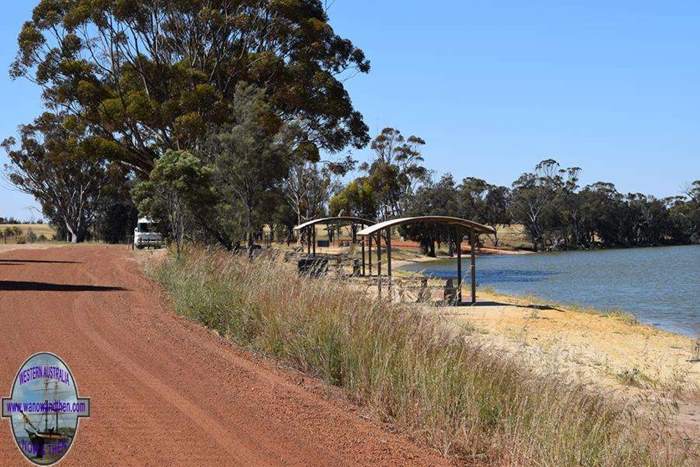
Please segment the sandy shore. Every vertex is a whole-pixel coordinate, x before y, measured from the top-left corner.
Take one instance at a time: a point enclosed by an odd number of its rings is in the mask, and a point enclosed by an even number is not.
[[[516,297],[498,293],[488,288],[478,288],[478,306],[438,308],[441,314],[456,322],[472,327],[495,344],[503,345],[519,354],[551,354],[560,365],[575,372],[580,377],[614,385],[624,380],[628,386],[694,389],[700,388],[700,347],[700,336],[696,339],[662,330],[653,326],[638,324],[631,314],[608,314],[589,308],[552,304],[543,299],[532,297]],[[394,269],[413,263],[428,263],[435,258],[418,257],[394,262]],[[399,270],[397,277],[414,275]],[[444,281],[430,281],[438,288]],[[469,294],[465,286],[464,295]]]
[[[689,391],[700,387],[700,362],[695,354],[696,339],[668,332],[651,326],[638,324],[631,315],[621,314],[608,315],[591,310],[544,305],[527,299],[517,298],[479,290],[477,306],[452,307],[441,309],[440,314],[455,322],[472,328],[487,341],[520,356],[539,361],[546,355],[548,365],[571,372],[580,380],[605,384],[612,387],[619,386]]]
[[[505,357],[516,361],[540,374],[557,373],[572,381],[580,382],[610,393],[640,401],[665,401],[677,408],[676,423],[680,430],[695,442],[700,442],[700,338],[695,339],[638,323],[631,314],[607,314],[591,309],[550,304],[536,298],[507,296],[485,288],[477,290],[478,302],[476,306],[446,307],[425,307],[426,311],[443,317],[447,325],[468,330],[471,339]],[[408,264],[430,262],[436,259],[421,256],[393,261],[395,269]],[[440,288],[445,281],[431,281],[433,300],[442,298]],[[402,272],[395,274],[397,283],[414,274]],[[463,293],[466,298],[469,292],[465,286]]]
[[[642,407],[646,404],[663,404],[668,407],[682,438],[700,444],[700,357],[699,340],[661,330],[655,327],[639,324],[625,315],[606,315],[590,310],[586,311],[559,307],[551,308],[521,299],[479,290],[477,305],[457,307],[426,307],[427,311],[443,317],[447,325],[467,330],[471,339],[508,359],[512,359],[540,374],[556,374],[615,396],[624,397]]]

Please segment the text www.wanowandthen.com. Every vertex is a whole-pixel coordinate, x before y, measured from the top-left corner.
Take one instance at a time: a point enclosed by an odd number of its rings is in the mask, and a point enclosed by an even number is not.
[[[11,402],[6,405],[8,413],[44,413],[48,412],[69,413],[84,413],[87,408],[87,403],[84,401],[71,401],[53,400],[55,401],[31,402]]]

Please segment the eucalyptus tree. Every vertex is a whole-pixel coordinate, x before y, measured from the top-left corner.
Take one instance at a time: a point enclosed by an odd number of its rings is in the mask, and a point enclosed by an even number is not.
[[[451,174],[444,174],[437,183],[429,180],[416,190],[415,194],[412,198],[411,204],[407,214],[412,216],[437,215],[454,216],[459,210],[462,203],[459,191]],[[449,251],[452,255],[454,244],[453,232],[448,227],[427,223],[410,225],[402,228],[406,237],[419,242],[424,252],[431,256],[436,256],[435,242],[448,242]]]
[[[102,186],[108,182],[107,163],[93,151],[93,147],[85,138],[84,127],[78,125],[64,114],[44,113],[31,124],[20,126],[20,142],[11,137],[4,140],[2,144],[7,153],[10,162],[4,167],[9,180],[22,191],[33,196],[41,205],[44,215],[67,232],[71,242],[76,243],[84,240],[95,219],[100,200]]]
[[[295,131],[283,122],[265,98],[265,91],[255,86],[239,83],[236,94],[237,103],[232,116],[233,123],[216,129],[207,139],[199,155],[212,169],[212,184],[225,218],[237,217],[249,247],[253,244],[255,233],[261,229],[264,223],[272,223],[272,212],[269,205],[279,201],[283,182],[288,173],[293,155],[291,140]],[[229,231],[231,239],[239,237],[239,232]],[[224,226],[226,219],[221,218],[218,223]]]
[[[551,211],[552,202],[556,194],[553,187],[555,176],[560,164],[550,158],[539,163],[533,173],[523,173],[513,184],[511,214],[513,218],[524,225],[536,250],[540,248],[544,249],[546,241],[546,217]]]
[[[482,214],[480,219],[482,223],[491,227],[494,229],[493,238],[494,246],[499,247],[498,227],[511,224],[512,220],[508,210],[510,199],[510,191],[507,187],[489,184],[484,199],[484,205]]]
[[[168,150],[196,150],[211,126],[230,125],[235,102],[235,91],[239,82],[248,82],[266,90],[268,101],[283,120],[297,124],[296,144],[314,148],[309,154],[318,154],[319,149],[334,152],[349,146],[362,147],[369,141],[368,130],[359,112],[355,110],[342,81],[350,74],[369,72],[370,65],[362,51],[333,31],[323,4],[318,0],[274,1],[250,0],[199,0],[177,1],[143,0],[40,0],[18,35],[19,50],[11,68],[12,77],[26,77],[42,87],[45,104],[52,110],[67,113],[89,129],[88,134],[98,154],[125,164],[143,174],[150,173],[156,160]]]
[[[333,196],[343,188],[338,179],[354,168],[355,161],[349,156],[339,161],[331,161],[327,160],[316,162],[311,162],[305,158],[296,156],[292,160],[288,174],[285,178],[283,185],[283,190],[286,200],[296,215],[297,225],[320,215],[329,208],[329,204]],[[345,208],[349,213],[353,208],[346,206],[336,208],[336,213]]]
[[[581,169],[577,167],[563,168],[554,159],[546,159],[537,164],[534,172],[522,174],[513,184],[510,211],[514,220],[524,225],[530,237],[535,249],[579,247],[582,239],[581,211],[578,182]]]
[[[331,198],[329,205],[329,213],[332,215],[338,215],[342,212],[346,215],[359,217],[373,220],[377,218],[379,207],[375,191],[366,176],[356,178],[348,183]]]
[[[373,160],[362,164],[359,169],[366,173],[367,180],[371,186],[378,205],[378,215],[382,220],[400,216],[405,212],[418,185],[428,180],[429,172],[423,165],[424,159],[420,149],[426,144],[422,138],[415,136],[404,137],[399,130],[392,128],[385,128],[371,141],[371,148],[373,152]]]

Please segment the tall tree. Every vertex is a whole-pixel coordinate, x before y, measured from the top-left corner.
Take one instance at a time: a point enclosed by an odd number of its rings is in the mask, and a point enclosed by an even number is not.
[[[511,224],[511,218],[508,209],[510,201],[510,192],[507,187],[488,184],[487,191],[484,201],[484,207],[481,219],[480,221],[494,229],[493,238],[494,246],[499,247],[498,226],[507,225]]]
[[[244,81],[266,89],[268,101],[283,119],[297,127],[295,144],[312,148],[307,154],[318,157],[318,150],[338,151],[349,145],[363,147],[369,139],[362,117],[354,108],[342,83],[348,73],[368,72],[369,64],[362,51],[333,31],[320,0],[273,1],[249,0],[200,0],[178,1],[142,0],[41,0],[18,36],[19,51],[10,71],[13,77],[28,77],[42,87],[46,105],[70,114],[88,128],[88,134],[99,154],[120,161],[145,174],[150,172],[156,159],[170,149],[195,149],[210,126],[230,123],[237,84]]]
[[[532,241],[535,248],[545,249],[550,247],[565,248],[571,243],[571,238],[579,235],[580,231],[578,224],[580,215],[577,196],[579,167],[562,169],[557,161],[549,158],[540,162],[533,173],[525,173],[513,183],[513,188],[511,200],[511,213],[514,219],[524,225]],[[576,233],[571,235],[572,229]]]
[[[84,240],[90,227],[94,221],[101,194],[101,187],[107,180],[106,164],[102,159],[96,156],[84,139],[83,127],[75,124],[63,114],[44,113],[30,125],[20,126],[19,148],[14,138],[6,138],[2,144],[7,152],[10,162],[5,167],[9,180],[22,191],[31,195],[41,203],[43,212],[52,222],[65,228],[71,242],[76,243]]]
[[[341,189],[337,178],[345,174],[354,167],[355,161],[348,157],[344,160],[339,162],[324,161],[316,163],[310,162],[302,158],[296,157],[292,161],[288,175],[285,179],[283,188],[287,202],[295,213],[297,225],[304,221],[319,216],[328,205],[333,194]]]
[[[191,224],[193,218],[201,208],[211,204],[215,198],[211,190],[211,169],[203,165],[200,159],[186,151],[168,151],[164,156],[157,160],[148,180],[142,181],[135,186],[132,194],[140,212],[151,217],[168,228],[171,239],[175,242],[178,256],[180,254],[182,243],[185,238],[188,224]]]
[[[341,211],[346,215],[359,217],[371,220],[376,220],[378,211],[378,203],[373,188],[366,177],[358,177],[350,182],[341,190],[334,195],[330,201],[329,210],[331,215],[338,215]]]
[[[107,169],[107,180],[101,188],[100,200],[97,210],[95,229],[98,238],[108,243],[117,243],[127,241],[133,233],[133,229],[136,224],[138,216],[138,211],[131,197],[132,180],[130,172],[117,163],[110,163]]]
[[[558,168],[558,163],[551,159],[538,163],[534,173],[523,173],[513,184],[513,193],[511,211],[513,218],[524,225],[535,249],[545,248],[545,219],[547,211],[555,195],[552,189],[552,180]]]
[[[413,135],[405,138],[398,129],[390,128],[384,128],[379,135],[372,140],[371,147],[374,153],[374,160],[369,163],[362,164],[359,168],[367,173],[367,179],[371,186],[378,204],[379,216],[383,219],[400,216],[407,208],[409,202],[419,183],[426,181],[429,174],[428,170],[422,165],[424,161],[420,148],[426,144],[422,138]]]
[[[460,193],[451,174],[446,174],[437,182],[428,181],[418,189],[413,197],[408,214],[412,216],[431,215],[454,215],[459,212],[462,202]],[[403,231],[408,238],[419,241],[424,252],[431,256],[436,256],[435,242],[448,242],[450,254],[453,250],[453,231],[447,227],[429,223],[411,225],[404,228]]]
[[[223,127],[209,137],[201,153],[203,160],[211,166],[213,171],[212,177],[213,187],[219,197],[219,201],[229,214],[239,213],[243,232],[249,245],[252,246],[255,233],[261,228],[263,223],[271,220],[271,212],[268,208],[270,200],[280,201],[279,196],[284,178],[288,175],[292,156],[289,128],[278,117],[266,100],[263,90],[251,85],[239,83],[236,95],[237,105],[233,114],[233,123]]]

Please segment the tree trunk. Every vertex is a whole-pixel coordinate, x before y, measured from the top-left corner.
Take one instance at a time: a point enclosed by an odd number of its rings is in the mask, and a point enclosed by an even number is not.
[[[76,230],[77,229],[72,228],[70,224],[67,222],[65,222],[65,225],[68,232],[68,241],[71,243],[78,243],[78,236]]]

